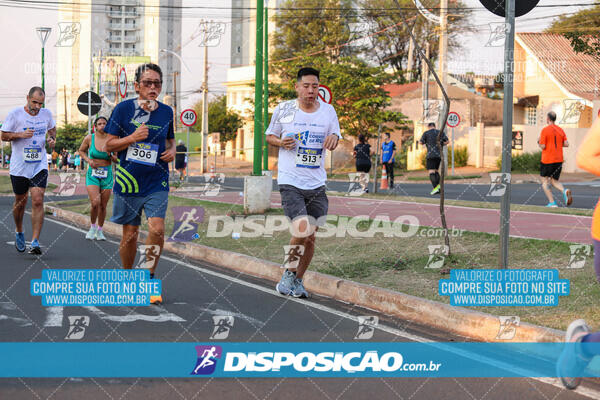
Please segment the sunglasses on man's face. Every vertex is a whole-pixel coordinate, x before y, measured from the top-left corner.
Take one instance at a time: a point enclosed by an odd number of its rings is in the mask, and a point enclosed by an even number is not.
[[[149,88],[153,86],[157,88],[161,88],[162,86],[162,81],[156,80],[143,80],[140,82],[144,87]]]

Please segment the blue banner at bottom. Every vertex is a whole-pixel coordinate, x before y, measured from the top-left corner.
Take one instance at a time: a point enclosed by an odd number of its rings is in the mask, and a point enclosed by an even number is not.
[[[600,377],[600,372],[586,370],[587,364],[596,354],[600,354],[600,343],[438,343],[308,343],[177,343],[6,343],[0,343],[2,358],[0,365],[0,377],[390,377],[556,377],[560,375],[572,377]]]

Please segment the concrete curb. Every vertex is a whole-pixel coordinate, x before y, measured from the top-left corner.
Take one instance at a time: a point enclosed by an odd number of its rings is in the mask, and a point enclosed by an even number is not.
[[[496,339],[500,328],[499,318],[492,315],[421,298],[381,288],[346,280],[317,272],[307,271],[305,281],[307,291],[340,301],[361,306],[388,315],[396,316],[414,322],[430,326],[479,341],[490,342],[508,342]],[[278,282],[282,273],[280,265],[272,262],[241,254],[187,242],[165,242],[164,249],[181,255],[249,275],[274,282]],[[564,340],[564,332],[549,328],[521,322],[514,337],[510,342],[555,342]],[[45,205],[46,212],[60,219],[81,227],[89,227],[89,217],[84,215],[49,205]],[[107,221],[103,228],[106,233],[121,237],[121,226]],[[146,238],[146,232],[140,231],[140,239]]]

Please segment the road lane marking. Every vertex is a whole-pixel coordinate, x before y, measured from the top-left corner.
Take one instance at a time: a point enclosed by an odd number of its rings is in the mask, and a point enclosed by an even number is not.
[[[216,277],[239,284],[276,297],[282,298],[282,296],[271,289],[249,282],[224,274],[187,263],[162,254],[161,258],[188,268]],[[444,344],[436,342],[421,336],[411,334],[379,323],[375,328],[390,334],[408,339],[408,340],[423,343],[429,343],[444,348]],[[290,297],[285,297],[286,301],[294,302],[309,307],[348,319],[357,322],[357,317],[320,304],[315,303],[304,299],[302,300]],[[447,351],[451,351],[466,358],[490,364],[507,366],[505,367],[513,371],[517,370],[526,377],[526,370],[519,369],[515,369],[514,365],[506,365],[495,360],[484,357],[474,353],[446,348]],[[595,399],[600,399],[600,391],[595,390],[580,386],[575,392],[580,395]],[[565,390],[563,386],[558,378],[526,378],[534,380]],[[48,217],[48,220],[65,227],[84,233],[88,232],[87,231]],[[117,245],[120,243],[109,239],[107,242]],[[196,263],[201,261],[194,260]]]

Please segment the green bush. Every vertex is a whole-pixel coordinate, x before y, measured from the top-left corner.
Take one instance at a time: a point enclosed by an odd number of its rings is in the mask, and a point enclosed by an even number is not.
[[[454,149],[454,159],[455,167],[463,167],[467,165],[468,159],[468,154],[467,147],[465,146],[456,146]],[[451,163],[451,158],[450,161]]]
[[[468,159],[468,151],[466,146],[457,146],[454,150],[454,157],[455,167],[463,167],[467,165]],[[426,163],[427,151],[424,151],[420,156],[420,162],[423,168],[426,168]],[[449,165],[451,165],[451,155],[449,155]]]
[[[541,160],[542,151],[538,151],[533,153],[524,153],[516,155],[513,155],[512,159],[511,168],[511,172],[521,172],[526,173],[535,172],[539,172]],[[496,164],[499,170],[501,169],[502,163],[501,157],[498,157]]]

